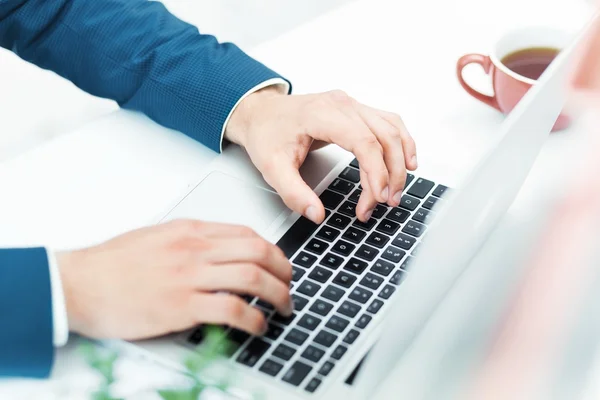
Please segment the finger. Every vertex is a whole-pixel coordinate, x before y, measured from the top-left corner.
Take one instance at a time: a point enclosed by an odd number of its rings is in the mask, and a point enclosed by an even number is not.
[[[416,170],[418,166],[416,144],[409,132],[400,116],[396,114],[380,110],[372,109],[388,122],[397,128],[401,138],[404,155],[406,162],[406,168],[412,171]]]
[[[389,191],[387,187],[388,181],[388,172],[383,159],[383,150],[379,142],[354,109],[354,100],[340,91],[335,91],[321,95],[324,100],[314,112],[320,115],[315,117],[316,125],[310,127],[310,135],[315,139],[337,144],[346,150],[354,153],[361,166],[366,172],[372,189],[377,200],[383,202],[387,200]]]
[[[376,136],[383,148],[383,155],[389,174],[388,186],[389,188],[389,195],[386,201],[390,206],[399,206],[400,200],[406,181],[406,170],[401,135],[398,128],[388,122],[370,109],[361,105],[357,105],[357,110],[367,125]]]
[[[189,313],[194,325],[206,324],[225,325],[246,331],[254,335],[263,335],[267,329],[267,324],[263,313],[254,307],[250,306],[238,296],[220,293],[216,294],[195,293],[189,303]]]
[[[237,263],[235,264],[226,264],[216,265],[204,268],[196,269],[194,280],[194,289],[201,291],[224,291],[257,296],[274,306],[282,315],[290,316],[293,310],[292,301],[289,292],[289,285],[276,278],[256,264],[246,263]]]
[[[263,176],[269,185],[273,187],[281,197],[285,204],[291,209],[303,215],[315,223],[320,224],[323,220],[325,216],[325,211],[321,201],[311,188],[306,184],[300,175],[298,168],[292,164],[291,160],[285,157],[280,156],[274,159],[268,167],[262,169]]]
[[[159,233],[163,235],[166,231],[173,236],[177,237],[206,238],[256,238],[260,236],[255,231],[250,228],[245,226],[221,223],[216,223],[190,219],[176,219],[160,225]]]
[[[198,248],[198,261],[207,261],[212,264],[235,263],[250,263],[259,265],[282,282],[287,286],[290,282],[292,277],[292,269],[290,263],[281,250],[276,246],[259,237],[254,238],[219,238],[202,243]]]
[[[368,180],[365,172],[361,170],[361,184],[363,188],[356,209],[357,218],[363,222],[367,222],[371,216],[372,213],[377,204],[377,201],[374,197],[370,188]]]

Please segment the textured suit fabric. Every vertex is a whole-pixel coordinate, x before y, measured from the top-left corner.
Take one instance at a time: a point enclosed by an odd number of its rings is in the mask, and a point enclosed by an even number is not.
[[[280,77],[274,72],[245,54],[233,44],[220,44],[213,36],[200,34],[195,27],[175,17],[159,2],[142,0],[0,0],[0,46],[11,50],[23,59],[56,73],[93,95],[115,100],[121,107],[142,112],[160,124],[182,132],[219,152],[223,124],[239,99],[252,88],[267,80]],[[50,280],[46,255],[43,249],[0,250],[0,376],[47,376],[52,366],[52,320]],[[0,95],[11,95],[0,91]]]

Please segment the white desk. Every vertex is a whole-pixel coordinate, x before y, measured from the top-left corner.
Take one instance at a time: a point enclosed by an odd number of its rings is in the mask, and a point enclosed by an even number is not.
[[[477,0],[434,1],[360,0],[330,13],[254,50],[250,53],[292,80],[297,93],[342,88],[363,102],[400,113],[417,141],[422,175],[443,164],[449,180],[467,171],[485,151],[502,119],[497,113],[472,99],[462,91],[455,78],[455,60],[466,52],[485,52],[498,34],[514,25],[546,23],[568,27],[578,26],[585,16],[584,3],[574,0],[503,0],[501,8],[490,12],[498,2]],[[0,242],[3,246],[45,244],[61,248],[87,245],[150,222],[195,181],[196,171],[206,162],[215,160],[216,155],[180,134],[160,128],[142,117],[119,111],[113,116],[0,165],[0,221]],[[47,388],[85,386],[92,378],[79,369],[80,364],[71,346],[59,351],[52,379],[45,382],[13,381],[0,384],[0,398],[53,398]],[[534,171],[543,183],[552,184],[550,177],[560,176],[560,164],[555,160],[564,160],[564,152],[577,133],[573,130],[553,136],[542,153]],[[122,372],[131,380],[143,376],[149,383],[158,375],[142,374],[132,367]],[[473,81],[486,83],[477,70],[471,70]],[[236,150],[231,148],[217,162],[225,162]]]

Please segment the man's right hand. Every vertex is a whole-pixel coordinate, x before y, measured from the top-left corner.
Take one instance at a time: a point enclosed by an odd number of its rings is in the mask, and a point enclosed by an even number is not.
[[[95,247],[77,251],[60,253],[57,257],[65,298],[70,330],[94,338],[117,338],[129,340],[148,338],[186,329],[203,323],[224,324],[256,334],[263,334],[266,329],[265,318],[259,310],[249,305],[236,294],[249,294],[257,296],[274,305],[281,314],[290,315],[293,309],[288,289],[292,274],[291,265],[280,249],[261,238],[249,228],[237,226],[186,220],[179,220],[130,232]]]

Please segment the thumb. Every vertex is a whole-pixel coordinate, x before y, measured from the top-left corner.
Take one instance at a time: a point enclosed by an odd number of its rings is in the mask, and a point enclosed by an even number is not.
[[[278,193],[286,205],[292,210],[301,214],[315,223],[320,224],[325,216],[325,210],[320,200],[313,190],[307,185],[300,175],[298,168],[293,165],[292,161],[284,157],[275,160],[267,171],[263,171],[263,175],[268,184],[272,186]]]

